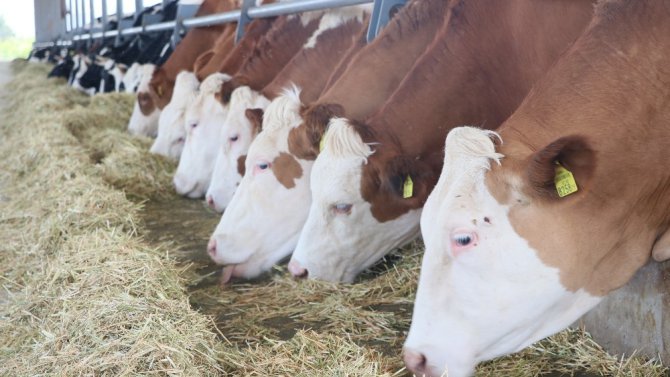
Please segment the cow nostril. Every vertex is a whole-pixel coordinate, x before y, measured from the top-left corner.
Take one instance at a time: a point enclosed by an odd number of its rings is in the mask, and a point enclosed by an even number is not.
[[[296,278],[307,278],[308,274],[308,271],[300,265],[297,261],[293,260],[291,260],[288,265],[288,269],[292,276]]]
[[[426,374],[426,357],[422,353],[416,352],[405,348],[403,358],[406,366],[410,371],[416,375],[420,376]]]
[[[216,241],[215,239],[211,239],[208,243],[207,249],[208,253],[211,257],[215,257],[216,255]]]
[[[208,205],[211,209],[215,209],[215,205],[213,197],[211,195],[207,195],[206,200]]]

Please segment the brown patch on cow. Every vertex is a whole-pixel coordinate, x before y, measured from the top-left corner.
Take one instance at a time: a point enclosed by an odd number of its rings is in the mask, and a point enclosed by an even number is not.
[[[257,108],[252,109],[245,109],[245,115],[250,122],[252,130],[252,134],[257,135],[262,129],[263,117],[264,113],[263,109]]]
[[[272,163],[272,171],[279,182],[288,189],[295,187],[295,181],[301,177],[302,177],[303,172],[302,168],[294,156],[285,152],[281,152],[279,156],[274,159]]]
[[[219,91],[215,94],[215,98],[224,105],[226,105],[230,102],[233,91],[239,87],[245,85],[246,81],[244,78],[236,77],[232,79],[223,83]]]
[[[245,175],[245,164],[247,155],[243,155],[239,157],[237,161],[237,170],[241,177]]]
[[[140,110],[143,115],[148,116],[154,112],[156,108],[154,104],[153,100],[150,94],[146,92],[138,92],[137,99]]]
[[[303,121],[301,125],[291,130],[288,137],[288,145],[290,153],[299,158],[305,160],[315,160],[318,155],[320,142],[327,128],[329,122],[332,117],[344,116],[344,108],[338,104],[317,104],[300,110]]]

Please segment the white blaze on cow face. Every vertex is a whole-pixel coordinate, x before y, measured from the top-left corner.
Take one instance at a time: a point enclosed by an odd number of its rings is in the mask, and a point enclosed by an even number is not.
[[[217,263],[227,265],[232,271],[232,276],[250,278],[256,276],[290,254],[297,242],[298,236],[306,218],[311,197],[307,178],[310,172],[313,161],[299,160],[290,154],[287,140],[290,131],[301,124],[299,90],[294,90],[277,97],[268,107],[263,120],[263,129],[252,143],[249,149],[245,165],[245,174],[211,239],[209,250],[211,258]]]
[[[161,111],[155,106],[153,106],[153,111],[148,114],[143,114],[138,100],[136,99],[131,117],[128,126],[128,131],[134,135],[140,135],[152,137],[156,137],[158,126],[158,122]],[[149,85],[156,67],[154,64],[144,64],[140,70],[140,80],[137,88],[138,98],[141,96],[149,96]]]
[[[224,126],[220,128],[220,134],[216,140],[215,151],[218,151],[211,179],[211,184],[207,192],[207,198],[216,211],[221,212],[226,208],[242,178],[238,168],[239,161],[247,152],[258,131],[250,121],[245,114],[247,109],[265,109],[271,102],[261,94],[252,90],[248,87],[244,86],[235,90],[232,94],[230,102],[230,108]]]
[[[405,345],[405,359],[411,369],[413,360],[426,360],[418,372],[430,375],[440,375],[446,371],[452,377],[470,376],[477,363],[519,350],[567,326],[599,302],[600,298],[592,296],[583,290],[569,291],[561,283],[558,269],[545,265],[525,239],[518,235],[509,219],[510,206],[498,203],[487,187],[485,177],[492,161],[499,164],[503,156],[496,152],[492,132],[469,127],[460,127],[451,131],[447,137],[442,175],[426,203],[421,219],[421,226],[426,249],[424,256],[411,326]],[[525,202],[521,196],[513,202]]]
[[[332,119],[325,137],[324,148],[315,161],[311,178],[312,202],[308,218],[291,261],[306,270],[309,278],[342,282],[352,282],[357,275],[383,257],[388,251],[409,241],[418,235],[418,222],[421,210],[413,210],[393,220],[381,222],[373,217],[370,204],[362,198],[361,187],[363,167],[367,162],[367,157],[374,153],[373,149],[362,141],[358,133],[351,127],[346,119]]]
[[[216,156],[216,149],[219,143],[220,129],[224,124],[228,111],[228,106],[221,103],[215,96],[224,82],[230,80],[231,76],[221,73],[216,73],[207,77],[203,82],[197,97],[189,105],[185,116],[184,131],[186,136],[183,150],[175,176],[173,180],[177,193],[193,198],[202,197],[209,186],[211,174]]]
[[[199,82],[194,73],[185,71],[178,74],[176,78],[173,94],[170,102],[161,112],[158,123],[158,134],[151,148],[151,152],[175,159],[179,159],[183,150],[186,134],[184,126],[186,114],[186,110],[192,101],[194,101],[198,93]]]

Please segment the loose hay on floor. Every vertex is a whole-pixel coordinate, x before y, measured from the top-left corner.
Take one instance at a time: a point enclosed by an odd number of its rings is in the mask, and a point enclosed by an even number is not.
[[[178,243],[149,244],[139,201],[174,199],[170,180],[175,164],[147,153],[150,140],[133,138],[124,131],[133,98],[122,95],[107,95],[88,98],[67,88],[61,80],[43,80],[47,67],[20,63],[13,87],[12,111],[0,119],[0,131],[5,141],[0,146],[0,266],[4,293],[0,294],[0,375],[115,375],[158,374],[162,375],[351,376],[406,375],[399,354],[409,326],[422,249],[420,241],[392,254],[390,263],[364,275],[357,283],[338,285],[321,282],[292,280],[280,266],[268,277],[252,282],[239,282],[222,291],[214,283],[217,277],[204,273],[214,268],[201,262],[179,265],[166,256],[177,256]],[[636,358],[618,359],[607,354],[581,330],[566,330],[521,352],[480,366],[477,376],[539,376],[554,373],[577,376],[584,372],[604,376],[665,376],[669,371],[658,363]],[[174,227],[173,233],[189,232],[183,228]]]

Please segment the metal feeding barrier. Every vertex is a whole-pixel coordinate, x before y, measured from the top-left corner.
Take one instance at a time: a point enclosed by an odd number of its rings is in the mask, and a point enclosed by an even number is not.
[[[66,0],[60,0],[61,7],[60,17],[41,14],[39,6],[50,0],[35,0],[36,18],[52,20],[59,18],[62,24],[59,33],[48,41],[40,41],[40,34],[38,29],[38,42],[34,43],[33,48],[44,48],[56,46],[69,46],[82,41],[91,42],[98,39],[115,38],[115,45],[120,44],[126,36],[165,31],[173,31],[172,44],[177,45],[183,32],[191,28],[204,27],[233,22],[237,22],[236,42],[242,37],[246,25],[254,19],[272,17],[283,15],[370,3],[374,3],[367,36],[368,43],[374,39],[398,9],[409,0],[294,0],[256,6],[256,0],[243,0],[241,9],[198,17],[194,17],[199,5],[193,4],[178,4],[176,20],[160,23],[160,16],[144,13],[143,0],[135,0],[135,14],[124,17],[123,0],[116,0],[116,14],[109,16],[107,0],[89,0],[88,24],[85,4],[87,0],[67,0],[68,4],[64,10]],[[101,1],[101,14],[97,17],[94,5]],[[108,29],[111,19],[116,21],[116,28]],[[172,1],[162,0],[163,8]]]

